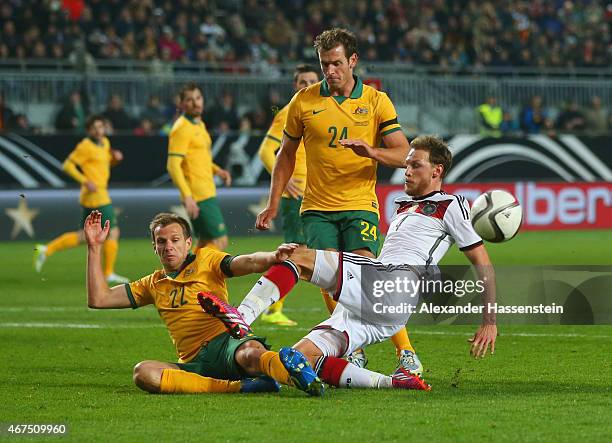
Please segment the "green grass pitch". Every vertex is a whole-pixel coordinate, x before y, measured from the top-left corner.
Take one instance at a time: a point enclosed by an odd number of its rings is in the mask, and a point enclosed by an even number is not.
[[[31,269],[32,242],[0,243],[2,271],[0,278],[0,402],[0,423],[67,423],[68,439],[78,441],[299,441],[303,442],[336,441],[608,441],[612,432],[612,326],[501,326],[495,356],[476,361],[469,357],[467,340],[476,328],[469,326],[416,326],[408,330],[426,369],[425,377],[434,387],[430,393],[404,391],[328,390],[325,398],[308,398],[300,391],[284,388],[279,395],[201,395],[167,396],[144,394],[131,383],[132,366],[143,359],[176,360],[171,341],[155,310],[89,311],[85,301],[85,247],[51,256],[40,276]],[[487,246],[494,262],[501,264],[612,264],[612,236],[610,231],[554,233],[523,233],[509,243]],[[274,328],[255,323],[255,330],[268,338],[274,349],[294,343],[326,315],[318,290],[302,282],[286,300],[286,313],[300,323],[297,328]],[[158,263],[147,240],[122,240],[117,271],[134,279],[151,271]],[[371,369],[389,373],[395,368],[395,356],[391,342],[368,347]],[[278,237],[232,238],[231,253],[274,248]],[[257,278],[253,276],[230,281],[231,300],[236,304]],[[445,263],[465,263],[457,249],[448,254]]]

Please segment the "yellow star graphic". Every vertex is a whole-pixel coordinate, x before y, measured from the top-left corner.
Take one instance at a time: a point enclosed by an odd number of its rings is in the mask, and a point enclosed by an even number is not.
[[[31,239],[34,235],[34,230],[32,226],[32,221],[38,214],[40,210],[34,209],[29,209],[26,200],[22,198],[19,202],[17,208],[9,208],[5,209],[6,215],[13,219],[14,225],[11,234],[11,239],[13,239],[23,230]]]

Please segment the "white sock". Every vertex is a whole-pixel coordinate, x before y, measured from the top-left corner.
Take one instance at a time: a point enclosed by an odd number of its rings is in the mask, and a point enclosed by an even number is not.
[[[339,383],[339,388],[376,388],[374,389],[388,388],[392,388],[392,381],[391,377],[356,366],[350,362],[345,368],[341,375]]]
[[[262,276],[243,300],[237,309],[243,317],[247,324],[252,324],[259,315],[270,306],[280,299],[280,293],[278,287],[270,280],[263,276]]]

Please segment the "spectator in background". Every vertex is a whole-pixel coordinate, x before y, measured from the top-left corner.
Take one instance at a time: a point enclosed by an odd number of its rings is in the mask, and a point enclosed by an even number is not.
[[[101,114],[104,118],[110,121],[114,130],[119,131],[129,130],[133,128],[133,123],[132,119],[124,109],[122,100],[119,95],[113,94],[110,99],[107,109]]]
[[[63,105],[57,115],[55,125],[56,129],[60,131],[83,132],[85,129],[86,112],[81,95],[79,91],[73,91]]]
[[[0,132],[5,131],[11,130],[14,125],[15,121],[15,115],[11,108],[6,104],[5,99],[4,92],[0,92]]]
[[[515,136],[520,134],[520,126],[510,111],[503,111],[503,117],[502,121],[500,125],[500,130],[503,136]]]
[[[208,117],[207,120],[213,130],[220,130],[222,126],[230,130],[238,130],[239,126],[239,118],[234,101],[234,97],[231,91],[227,90],[224,90],[218,103],[212,107],[209,113],[207,113]]]
[[[503,120],[503,115],[502,108],[497,103],[496,97],[492,95],[488,95],[485,102],[478,107],[478,124],[481,135],[487,137],[500,137],[502,132],[501,132],[500,127]]]
[[[590,107],[585,110],[585,130],[588,135],[602,135],[607,133],[608,129],[608,117],[606,112],[603,108],[601,98],[598,96],[593,96]]]
[[[74,47],[68,58],[70,62],[74,67],[76,71],[83,73],[92,73],[96,72],[97,68],[95,61],[93,57],[87,50],[85,44],[82,40],[80,40],[75,42]],[[82,128],[80,132],[83,130]]]
[[[155,135],[153,124],[151,120],[147,118],[141,118],[139,126],[134,129],[133,134],[137,136],[150,136]]]
[[[579,109],[578,104],[574,99],[566,104],[557,119],[556,126],[561,132],[573,133],[583,131],[586,124],[584,116]]]
[[[520,126],[524,133],[529,134],[535,134],[539,133],[543,126],[547,115],[542,106],[542,98],[538,95],[534,95],[528,104],[522,109],[520,117]]]
[[[34,132],[38,132],[36,128],[32,127],[26,115],[22,114],[17,114],[15,118],[15,124],[13,128],[13,131],[20,134],[28,134]]]
[[[140,115],[141,123],[143,119],[149,120],[155,130],[161,128],[167,119],[163,107],[159,98],[157,95],[151,95],[149,99],[145,108]]]

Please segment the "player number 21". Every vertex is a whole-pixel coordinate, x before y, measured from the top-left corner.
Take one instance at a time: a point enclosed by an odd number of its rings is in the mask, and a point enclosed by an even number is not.
[[[363,228],[360,232],[362,236],[362,239],[367,241],[371,241],[371,237],[373,238],[373,242],[377,240],[377,229],[376,225],[370,225],[368,222],[364,221],[360,221],[360,224]]]
[[[328,147],[336,148],[337,147],[336,142],[338,132],[338,128],[334,126],[330,126],[328,129],[328,133],[332,135],[329,142]],[[340,136],[338,139],[344,139],[348,138],[348,131],[347,127],[343,127],[341,131]]]

